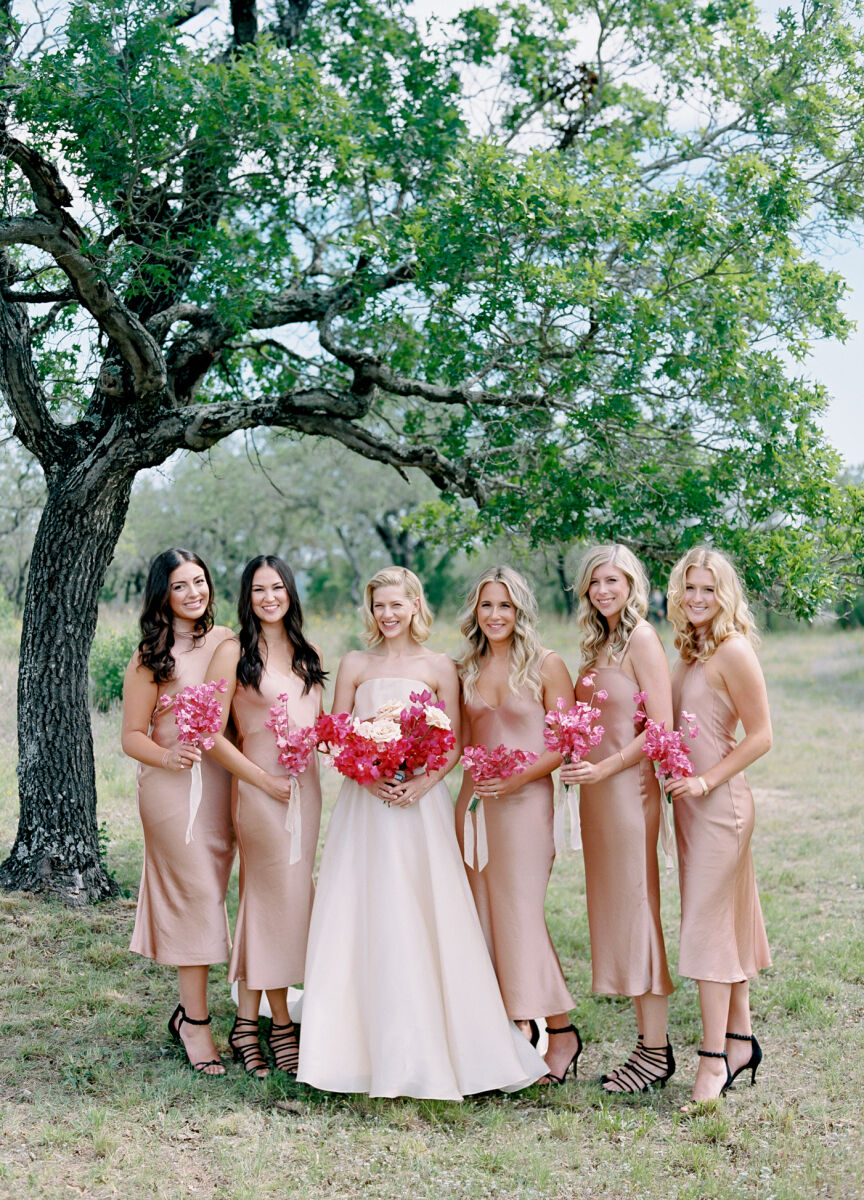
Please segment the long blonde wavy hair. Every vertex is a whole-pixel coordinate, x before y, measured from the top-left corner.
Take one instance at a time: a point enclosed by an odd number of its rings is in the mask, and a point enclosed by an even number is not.
[[[724,640],[736,634],[746,636],[754,645],[758,645],[755,622],[744,594],[740,579],[732,562],[722,552],[703,546],[692,547],[673,567],[670,578],[667,601],[667,613],[676,631],[675,646],[684,662],[706,661]],[[714,578],[715,596],[719,610],[706,633],[700,637],[683,610],[687,572],[693,567],[709,571]]]
[[[425,597],[421,581],[413,572],[404,567],[392,565],[381,569],[370,579],[365,588],[362,609],[366,643],[370,648],[382,643],[383,638],[373,613],[373,597],[376,589],[391,586],[399,587],[410,600],[419,599],[420,603],[417,610],[412,616],[409,627],[410,636],[417,642],[421,643],[427,640],[431,631],[432,615]]]
[[[578,596],[576,623],[580,638],[581,657],[579,674],[594,665],[601,650],[605,647],[610,662],[624,653],[630,636],[640,620],[644,619],[648,609],[649,585],[645,570],[631,550],[620,544],[608,544],[595,547],[587,551],[583,557],[574,589]],[[629,586],[629,594],[614,630],[610,633],[607,621],[591,602],[588,593],[592,575],[597,568],[608,563],[616,567],[626,576]]]
[[[511,567],[499,565],[486,569],[474,583],[460,615],[461,631],[465,639],[457,664],[466,700],[474,695],[483,659],[488,650],[488,640],[478,624],[477,611],[483,586],[490,583],[500,583],[505,587],[514,606],[516,619],[509,649],[509,665],[508,680],[511,691],[516,692],[525,684],[535,698],[542,701],[543,686],[540,668],[543,652],[536,631],[538,608],[533,592],[524,577]]]

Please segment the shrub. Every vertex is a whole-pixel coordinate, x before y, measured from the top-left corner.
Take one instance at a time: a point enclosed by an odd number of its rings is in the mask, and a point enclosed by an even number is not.
[[[91,651],[89,669],[91,688],[91,703],[101,711],[108,711],[113,701],[122,699],[122,685],[126,667],[138,643],[139,637],[137,630],[132,630],[121,633],[109,632],[96,634]]]

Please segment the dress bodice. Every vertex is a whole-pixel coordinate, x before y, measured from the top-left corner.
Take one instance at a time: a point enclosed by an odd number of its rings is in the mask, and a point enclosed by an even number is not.
[[[410,701],[411,693],[427,691],[432,693],[433,702],[437,697],[433,689],[421,680],[404,677],[388,676],[380,677],[376,676],[362,681],[356,686],[354,702],[354,714],[361,719],[369,719],[381,705],[394,700],[407,705]]]
[[[172,653],[175,663],[174,673],[171,679],[159,685],[158,696],[174,697],[186,687],[201,685],[204,681],[210,661],[217,647],[224,641],[233,636],[231,630],[222,626],[214,626],[201,638],[195,641],[191,634],[176,633]],[[172,709],[158,711],[153,718],[151,736],[158,745],[168,748],[177,743],[177,729]]]
[[[322,690],[317,684],[304,694],[304,681],[293,671],[286,674],[265,665],[260,682],[260,691],[251,687],[237,686],[233,703],[233,711],[244,755],[270,773],[281,773],[278,763],[278,750],[273,730],[266,727],[272,707],[280,703],[279,697],[285,694],[288,698],[286,705],[289,729],[312,726],[320,713]]]
[[[722,694],[709,684],[703,662],[696,660],[676,671],[673,683],[673,703],[676,728],[681,723],[681,712],[686,711],[694,716],[700,728],[699,736],[688,741],[695,775],[703,774],[734,748],[739,717]]]
[[[519,749],[542,754],[546,749],[543,737],[545,725],[545,708],[543,702],[535,697],[527,686],[523,685],[515,692],[509,691],[499,705],[493,706],[486,702],[475,687],[472,696],[463,702],[470,728],[465,733],[466,743],[482,745],[488,748],[503,745],[510,749]]]

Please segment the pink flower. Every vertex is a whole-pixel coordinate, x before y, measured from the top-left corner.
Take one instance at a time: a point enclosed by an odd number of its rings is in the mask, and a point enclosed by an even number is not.
[[[601,689],[595,693],[595,699],[599,702],[604,702],[608,697],[608,693],[605,689]]]
[[[545,714],[544,743],[548,749],[561,754],[566,762],[580,762],[592,748],[599,744],[604,734],[604,729],[598,722],[602,710],[580,700],[571,709],[565,709],[565,701],[559,697],[555,709]],[[597,693],[597,699],[606,699],[606,692]]]
[[[469,745],[464,748],[461,759],[462,766],[469,771],[475,783],[483,782],[495,778],[505,779],[522,772],[526,766],[535,762],[539,756],[536,752],[510,748],[500,744],[492,749],[479,745]],[[480,798],[475,796],[469,805],[469,811],[475,811]]]
[[[652,719],[645,716],[644,711],[637,711],[635,718],[644,720],[645,738],[641,751],[655,764],[656,776],[677,779],[693,776],[693,768],[690,758],[690,748],[686,745],[684,730],[666,730],[664,722],[657,723]],[[688,735],[691,739],[698,734],[698,727],[691,723]]]
[[[264,726],[273,730],[279,752],[277,758],[289,777],[297,777],[307,769],[314,753],[317,743],[315,726],[291,728],[289,724],[288,706],[290,699],[287,694],[280,694],[276,705],[271,707],[269,719]]]
[[[639,691],[633,695],[633,700],[637,705],[642,706],[646,703],[647,695],[644,691]]]
[[[216,693],[226,693],[228,686],[225,679],[220,679],[218,683],[212,681],[195,686],[188,686],[174,696],[173,709],[179,742],[190,745],[200,744],[204,749],[211,749],[215,743],[212,735],[222,731],[222,706],[216,698]],[[160,697],[161,704],[170,704],[170,697]]]
[[[595,681],[596,673],[592,672],[583,677],[580,682],[583,687],[588,688],[593,688]]]

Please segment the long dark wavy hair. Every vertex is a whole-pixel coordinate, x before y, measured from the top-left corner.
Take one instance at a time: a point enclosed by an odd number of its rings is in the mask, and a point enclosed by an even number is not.
[[[138,647],[142,664],[150,670],[156,683],[163,683],[172,678],[176,662],[171,652],[174,642],[174,615],[170,606],[170,577],[174,570],[186,562],[192,562],[201,568],[208,586],[209,598],[205,612],[196,620],[193,631],[193,641],[200,640],[212,627],[214,622],[212,578],[206,565],[194,552],[174,547],[161,552],[151,562],[145,587],[144,600],[140,620],[142,636]]]
[[[279,557],[272,555],[259,555],[248,562],[242,573],[238,600],[239,638],[241,650],[237,668],[237,680],[240,685],[260,691],[260,683],[264,665],[259,645],[262,624],[253,611],[251,594],[253,577],[258,569],[266,566],[276,571],[285,585],[289,601],[288,610],[283,619],[283,624],[293,651],[292,669],[304,682],[304,696],[314,685],[323,685],[327,677],[317,651],[306,639],[302,631],[303,616],[294,576],[288,565]]]

